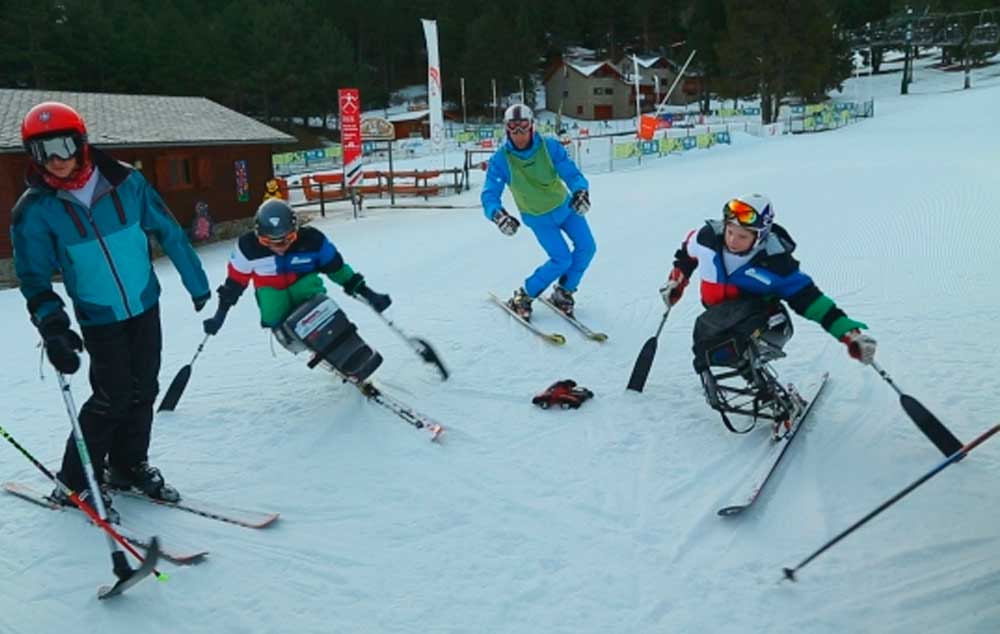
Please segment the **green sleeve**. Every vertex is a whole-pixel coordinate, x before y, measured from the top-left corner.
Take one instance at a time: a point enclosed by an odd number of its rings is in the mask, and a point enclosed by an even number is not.
[[[848,318],[841,309],[837,307],[833,300],[827,296],[822,294],[811,302],[802,314],[806,318],[819,324],[835,338],[839,340],[846,333],[855,329],[868,329],[867,324]]]
[[[355,274],[355,272],[350,265],[345,262],[340,268],[333,272],[327,274],[330,280],[342,287],[344,287],[347,283]]]

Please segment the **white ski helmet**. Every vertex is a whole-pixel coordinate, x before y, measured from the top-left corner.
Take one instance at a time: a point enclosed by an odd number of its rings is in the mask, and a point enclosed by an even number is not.
[[[510,106],[505,110],[503,122],[508,136],[512,127],[517,127],[525,122],[529,125],[529,134],[534,134],[533,123],[533,112],[529,106],[522,104],[515,104]]]
[[[506,124],[512,121],[520,121],[525,120],[529,122],[533,122],[533,113],[530,107],[524,104],[513,104],[506,109],[504,115],[504,123]]]

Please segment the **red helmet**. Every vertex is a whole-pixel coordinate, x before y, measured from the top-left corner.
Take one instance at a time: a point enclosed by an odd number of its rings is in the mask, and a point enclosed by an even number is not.
[[[71,154],[79,154],[87,144],[87,132],[84,120],[76,110],[65,104],[58,102],[43,102],[31,108],[22,121],[21,131],[22,141],[25,148],[38,164],[44,164],[48,153],[41,143],[33,142],[56,137],[68,137],[72,139]]]

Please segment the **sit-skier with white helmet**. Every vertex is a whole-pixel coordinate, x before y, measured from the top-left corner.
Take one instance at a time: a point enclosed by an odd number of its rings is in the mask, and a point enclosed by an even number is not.
[[[689,232],[675,254],[674,265],[660,293],[668,308],[677,303],[696,268],[701,276],[700,292],[705,311],[696,322],[694,330],[694,369],[701,375],[711,405],[719,410],[711,392],[714,385],[709,366],[725,366],[743,369],[749,381],[753,372],[746,368],[744,355],[749,339],[763,337],[777,354],[792,333],[790,320],[781,302],[786,302],[796,313],[819,324],[834,337],[846,345],[850,356],[865,364],[873,363],[876,346],[875,339],[862,332],[868,326],[852,319],[815,285],[811,277],[800,270],[799,263],[792,255],[796,245],[786,229],[774,222],[773,206],[768,198],[757,193],[729,200],[724,206],[721,220],[707,220],[704,226]]]
[[[506,235],[513,236],[522,222],[531,229],[548,256],[548,260],[536,269],[514,293],[507,305],[525,320],[529,320],[532,312],[532,300],[544,292],[553,282],[557,283],[549,299],[552,304],[569,316],[573,316],[575,292],[596,251],[596,245],[585,216],[590,207],[588,182],[557,139],[535,133],[532,109],[522,104],[514,104],[504,112],[506,140],[490,160],[481,196],[485,216]],[[521,216],[521,222],[503,208],[501,197],[505,187],[509,187]],[[573,249],[566,242],[563,233],[571,240]]]

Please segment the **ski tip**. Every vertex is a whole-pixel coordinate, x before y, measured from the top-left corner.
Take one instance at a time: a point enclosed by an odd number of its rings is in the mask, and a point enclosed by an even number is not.
[[[608,338],[607,334],[603,333],[594,333],[590,338],[597,342],[605,342]]]
[[[165,583],[169,581],[170,577],[167,573],[159,572],[155,572],[157,580],[161,582],[161,583]]]
[[[563,345],[566,343],[566,339],[564,335],[554,333],[547,336],[546,339],[552,343],[558,345]]]
[[[718,510],[717,515],[724,517],[730,517],[738,515],[742,513],[747,507],[743,505],[734,505],[732,506],[728,506]]]

